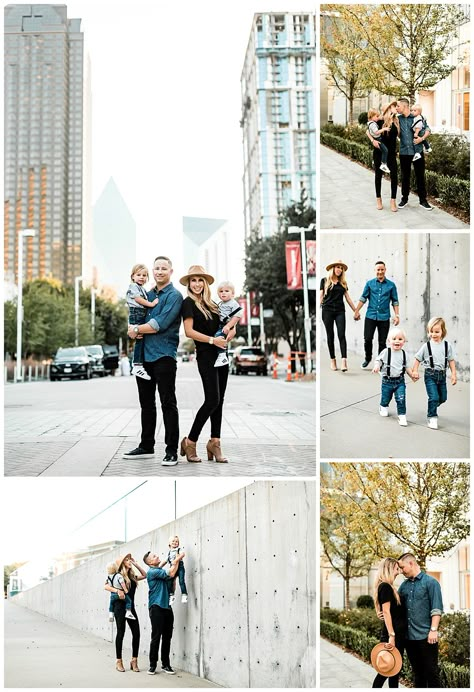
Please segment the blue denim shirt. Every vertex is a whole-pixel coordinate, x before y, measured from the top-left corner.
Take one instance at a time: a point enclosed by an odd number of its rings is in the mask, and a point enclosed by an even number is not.
[[[390,302],[394,307],[399,305],[397,289],[394,283],[385,278],[381,283],[376,277],[366,282],[363,292],[359,300],[364,303],[368,300],[369,302],[366,315],[370,319],[382,321],[390,319]]]
[[[154,605],[167,609],[169,608],[169,587],[170,581],[168,572],[163,569],[156,567],[151,567],[147,573],[147,580],[149,588],[148,605],[149,608]]]
[[[409,155],[413,156],[415,154],[414,143],[414,137],[413,126],[414,116],[412,115],[405,116],[398,114],[398,120],[400,127],[400,142],[399,155]],[[428,124],[425,129],[421,130],[420,134],[424,134],[428,128]]]
[[[177,351],[179,340],[179,330],[181,322],[181,309],[183,298],[181,293],[170,283],[157,293],[155,288],[148,292],[148,298],[151,302],[158,296],[158,304],[147,310],[146,320],[152,328],[157,329],[157,334],[144,334],[144,362],[152,362],[166,356],[177,358]]]
[[[414,579],[406,579],[399,588],[398,592],[402,603],[405,607],[407,615],[407,638],[410,640],[422,640],[427,638],[431,627],[431,617],[434,615],[441,615],[443,611],[443,605],[440,585],[438,581],[424,572],[420,572]]]

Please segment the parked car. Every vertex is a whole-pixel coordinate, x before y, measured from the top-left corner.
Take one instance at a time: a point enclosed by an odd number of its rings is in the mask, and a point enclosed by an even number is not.
[[[116,370],[119,365],[119,352],[117,346],[113,345],[108,345],[104,344],[102,347],[104,353],[104,357],[103,361],[106,374],[114,375]]]
[[[104,364],[104,353],[103,349],[101,345],[86,345],[85,347],[88,353],[93,357],[92,372],[93,374],[97,374],[101,377],[106,375]]]
[[[238,375],[245,373],[254,372],[258,375],[262,375],[266,376],[268,373],[268,360],[266,355],[260,348],[247,346],[241,346],[236,348],[233,354],[231,368],[231,373]]]
[[[64,378],[77,378],[90,379],[92,376],[92,371],[94,359],[88,353],[85,347],[59,348],[50,367],[50,380],[53,381]]]

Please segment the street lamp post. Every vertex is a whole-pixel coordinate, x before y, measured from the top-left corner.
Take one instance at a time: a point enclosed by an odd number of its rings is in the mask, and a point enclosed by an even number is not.
[[[35,237],[35,229],[25,229],[19,232],[18,253],[18,286],[17,309],[17,338],[16,361],[16,381],[22,381],[22,333],[23,311],[22,297],[23,289],[23,239],[26,237]]]
[[[79,346],[79,282],[82,281],[82,276],[76,276],[75,279],[75,346]]]

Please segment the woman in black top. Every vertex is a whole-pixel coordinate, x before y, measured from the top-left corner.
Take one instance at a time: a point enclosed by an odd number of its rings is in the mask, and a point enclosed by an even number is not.
[[[196,416],[188,436],[182,440],[180,452],[182,456],[186,455],[188,462],[201,462],[196,450],[196,444],[205,422],[210,418],[211,424],[211,438],[207,444],[207,459],[225,463],[229,460],[223,456],[220,444],[223,405],[229,370],[229,365],[214,367],[220,349],[225,349],[227,345],[235,336],[235,327],[228,331],[227,337],[214,337],[219,327],[219,317],[217,305],[212,301],[209,286],[215,281],[200,265],[193,265],[185,276],[180,279],[181,284],[187,286],[188,297],[183,300],[182,314],[186,336],[193,339],[195,343],[198,368],[204,391],[205,399]]]
[[[341,260],[327,265],[326,269],[329,273],[326,279],[321,279],[320,290],[320,304],[322,308],[322,320],[325,326],[327,335],[327,341],[331,362],[331,369],[335,371],[337,367],[335,352],[334,335],[334,323],[336,326],[340,347],[342,360],[341,369],[343,372],[347,371],[347,346],[345,334],[346,324],[344,298],[355,313],[355,307],[349,295],[345,274],[348,268]]]
[[[400,572],[397,560],[393,558],[385,558],[380,563],[374,587],[376,613],[382,612],[384,622],[381,633],[380,642],[386,642],[386,648],[397,647],[403,660],[407,622],[405,609],[401,602],[398,592],[394,585],[394,581]],[[381,688],[387,678],[379,673],[375,678],[372,687]],[[399,674],[389,677],[389,688],[399,688]]]
[[[146,578],[146,573],[133,558],[129,552],[127,555],[119,557],[116,561],[117,570],[123,577],[127,585],[128,593],[132,603],[131,611],[135,618],[134,621],[125,617],[125,593],[119,589],[113,588],[107,581],[104,587],[108,592],[119,594],[119,598],[115,600],[113,604],[116,627],[116,637],[115,641],[116,655],[116,670],[120,672],[125,672],[122,659],[122,650],[123,640],[125,633],[125,623],[127,622],[132,634],[132,658],[130,662],[130,669],[139,673],[138,662],[138,658],[140,639],[140,628],[137,613],[136,613],[134,600],[137,582]],[[135,573],[132,566],[138,570],[139,574]]]
[[[396,100],[384,108],[382,112],[383,120],[378,121],[379,128],[386,127],[390,127],[390,131],[382,133],[382,141],[388,149],[387,165],[390,170],[391,192],[390,207],[393,212],[398,212],[396,201],[398,182],[397,162],[396,158],[397,152],[397,137],[399,136],[400,128],[396,112]],[[380,169],[382,158],[381,151],[376,140],[369,136],[374,147],[373,152],[373,158],[375,169],[375,187],[377,207],[380,211],[383,208],[381,195],[381,186],[383,173]]]

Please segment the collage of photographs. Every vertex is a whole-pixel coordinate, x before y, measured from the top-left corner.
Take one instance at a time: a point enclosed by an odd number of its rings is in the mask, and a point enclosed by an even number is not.
[[[383,687],[470,689],[470,521],[471,517],[470,376],[470,4],[405,1],[332,4],[303,0],[242,0],[232,6],[213,0],[175,5],[146,0],[70,0],[65,3],[4,3],[4,465],[2,486],[4,590],[4,688],[55,689],[157,688],[360,689]]]

